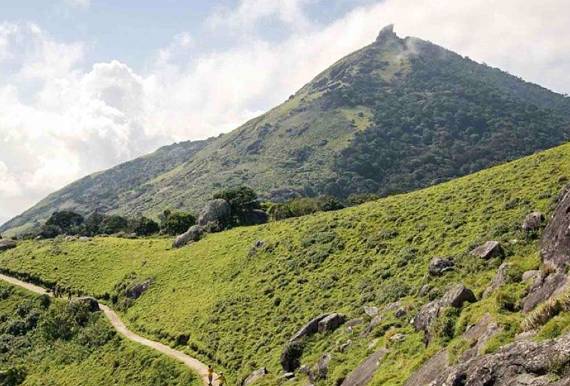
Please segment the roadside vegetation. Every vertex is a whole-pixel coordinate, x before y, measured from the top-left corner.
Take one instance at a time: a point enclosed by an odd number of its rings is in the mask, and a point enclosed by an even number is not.
[[[86,305],[78,302],[72,303],[51,299],[45,295],[39,296],[0,282],[0,384],[5,386],[28,385],[106,385],[114,384],[127,385],[196,385],[200,384],[185,367],[147,349],[121,339],[115,332],[101,312],[92,313]]]

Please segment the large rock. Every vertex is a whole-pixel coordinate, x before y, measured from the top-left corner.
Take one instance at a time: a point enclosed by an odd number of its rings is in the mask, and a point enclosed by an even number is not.
[[[543,232],[541,243],[541,258],[545,269],[534,282],[528,294],[523,301],[523,311],[528,312],[544,301],[562,292],[568,286],[568,278],[566,274],[567,270],[570,265],[570,184],[561,193],[553,216]]]
[[[501,330],[501,329],[489,314],[485,314],[478,323],[467,330],[461,337],[470,343],[470,348],[461,354],[459,361],[465,362],[478,356],[487,342]],[[449,357],[447,349],[443,349],[426,361],[419,369],[414,372],[410,378],[406,381],[405,386],[435,385],[434,381],[445,371],[449,368]]]
[[[531,340],[526,340],[513,343],[500,349],[495,353],[481,356],[462,362],[458,365],[445,370],[429,385],[451,385],[474,386],[486,385],[491,386],[507,385],[511,386],[520,385],[570,385],[570,377],[567,372],[556,382],[552,381],[551,375],[558,369],[565,369],[570,363],[570,335],[566,335],[557,339],[538,342]]]
[[[282,367],[285,372],[294,372],[300,365],[300,359],[303,353],[303,346],[301,342],[297,341],[293,341],[288,343],[284,349],[280,357],[280,363]]]
[[[194,225],[188,229],[188,231],[176,237],[173,243],[173,248],[180,248],[190,243],[199,241],[204,233],[204,229],[198,225]]]
[[[554,215],[543,233],[541,245],[541,256],[544,263],[552,266],[563,272],[570,263],[570,185],[563,192],[556,208]]]
[[[298,341],[305,337],[315,334],[319,331],[319,323],[324,319],[334,314],[323,314],[314,318],[307,323],[302,327],[290,338],[290,342]]]
[[[8,250],[16,247],[17,245],[17,243],[15,241],[6,239],[0,239],[0,252]]]
[[[242,386],[248,386],[254,383],[264,377],[268,374],[268,370],[264,367],[253,372],[242,382]]]
[[[435,257],[430,262],[428,267],[428,271],[430,275],[435,276],[440,276],[445,272],[453,269],[455,265],[452,260],[443,258]]]
[[[487,260],[496,257],[504,257],[504,251],[502,247],[499,242],[495,241],[488,241],[482,245],[477,247],[470,252],[471,255]]]
[[[529,232],[533,232],[539,230],[542,226],[545,220],[545,215],[540,212],[535,211],[527,215],[523,221],[522,225],[521,226],[524,231]]]
[[[198,218],[197,224],[207,229],[212,232],[223,230],[230,221],[231,219],[231,207],[229,203],[223,199],[215,199],[208,202],[201,211]]]
[[[438,316],[442,308],[449,307],[460,308],[466,302],[475,302],[476,298],[472,291],[461,284],[455,285],[446,292],[442,298],[433,301],[424,305],[413,319],[412,323],[417,330],[422,330],[426,333],[426,337],[429,339],[428,333],[431,326]]]
[[[379,366],[381,361],[385,356],[389,352],[385,349],[381,349],[370,355],[361,365],[360,365],[347,376],[342,383],[341,386],[365,386],[370,382]]]
[[[483,298],[486,298],[496,291],[499,288],[507,281],[508,275],[507,277],[508,270],[510,266],[508,263],[503,263],[498,269],[496,274],[490,284],[485,290],[483,294]]]
[[[153,279],[149,278],[140,283],[137,283],[126,289],[125,293],[126,297],[133,299],[137,299],[138,298],[145,292],[149,289],[151,284],[153,283]]]
[[[315,381],[325,379],[328,377],[329,367],[332,357],[329,353],[324,353],[319,359],[315,366],[314,371],[310,372],[310,377],[312,381]]]
[[[318,332],[322,333],[329,332],[336,330],[340,326],[346,322],[346,316],[336,313],[334,313],[327,316],[321,320],[318,324]]]

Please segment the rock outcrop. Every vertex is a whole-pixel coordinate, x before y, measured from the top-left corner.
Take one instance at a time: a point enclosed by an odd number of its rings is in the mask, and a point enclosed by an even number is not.
[[[529,232],[533,232],[539,230],[542,226],[545,220],[545,217],[543,213],[535,211],[527,215],[523,221],[523,222],[521,226],[524,231]]]
[[[498,269],[496,274],[490,284],[485,290],[483,294],[483,298],[487,298],[489,296],[504,284],[507,280],[507,273],[510,266],[508,263],[503,263]]]
[[[570,385],[570,376],[566,373],[556,382],[552,382],[552,376],[557,370],[567,367],[570,363],[570,334],[557,339],[543,342],[536,342],[532,340],[519,341],[499,349],[496,353],[480,356],[459,364],[444,371],[430,385],[496,386],[503,385]]]
[[[230,221],[231,219],[231,206],[225,199],[215,199],[208,202],[201,211],[198,218],[197,224],[210,232],[215,232],[223,230]]]
[[[323,333],[330,332],[335,330],[339,327],[346,322],[346,317],[343,315],[337,313],[333,313],[320,320],[318,324],[318,332]]]
[[[188,231],[176,237],[173,243],[173,248],[180,248],[190,243],[199,241],[204,233],[204,228],[198,225],[194,225],[188,229]]]
[[[445,272],[453,269],[455,265],[452,260],[438,257],[434,257],[430,262],[428,267],[428,271],[430,275],[435,276],[440,276]]]
[[[502,247],[499,242],[495,241],[488,241],[485,243],[477,247],[470,252],[471,255],[487,260],[496,257],[504,257],[504,251]]]
[[[319,331],[319,323],[324,319],[334,314],[323,314],[314,318],[307,323],[302,327],[290,338],[290,342],[298,341],[305,337],[315,334]]]
[[[138,298],[145,292],[149,289],[151,284],[153,283],[153,279],[149,278],[140,283],[137,283],[126,289],[125,293],[126,297],[133,299],[137,299]]]
[[[282,367],[285,372],[294,372],[300,365],[300,359],[303,353],[303,346],[301,342],[297,341],[292,341],[287,344],[282,353],[280,357],[280,363]]]
[[[4,239],[0,239],[0,252],[8,250],[16,247],[18,243],[12,240]]]
[[[448,307],[460,308],[466,302],[475,302],[476,298],[472,291],[461,284],[457,284],[451,288],[440,298],[424,305],[413,319],[412,323],[416,329],[424,331],[427,341],[430,339],[429,334],[430,327],[439,315],[441,309]]]
[[[267,375],[268,374],[268,370],[264,367],[253,372],[242,382],[242,386],[248,386],[256,382]]]
[[[567,186],[560,195],[556,209],[552,218],[546,227],[542,236],[541,245],[541,258],[545,269],[538,275],[530,289],[529,293],[523,300],[523,311],[527,312],[531,310],[539,304],[562,291],[568,284],[567,268],[570,266],[570,186]]]
[[[373,377],[380,364],[381,361],[389,351],[385,349],[381,349],[370,355],[362,364],[361,364],[346,377],[340,386],[364,386],[368,384]]]

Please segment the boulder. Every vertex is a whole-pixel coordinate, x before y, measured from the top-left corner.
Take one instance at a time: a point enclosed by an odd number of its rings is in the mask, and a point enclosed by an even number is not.
[[[352,344],[352,340],[347,340],[347,341],[343,343],[338,347],[338,351],[341,352],[346,352],[346,351]]]
[[[364,310],[365,314],[372,318],[376,316],[378,314],[379,310],[379,308],[378,307],[370,306],[364,306]]]
[[[133,299],[136,299],[140,297],[145,291],[149,289],[151,284],[152,284],[154,279],[150,278],[140,283],[137,283],[126,289],[125,293],[126,297]]]
[[[413,319],[412,323],[417,330],[422,330],[427,334],[429,331],[430,327],[437,318],[441,309],[447,307],[461,308],[464,302],[475,302],[476,298],[472,291],[461,284],[455,285],[446,292],[442,298],[433,301],[424,305]]]
[[[198,225],[194,225],[188,229],[188,231],[176,237],[173,243],[173,248],[180,248],[190,243],[199,241],[203,234],[205,229]]]
[[[536,285],[537,280],[540,280],[540,271],[538,270],[531,270],[523,273],[522,278],[523,281],[528,284],[532,286]]]
[[[530,290],[527,296],[523,299],[522,304],[523,312],[528,312],[535,308],[539,304],[547,300],[553,296],[561,292],[568,282],[568,277],[563,273],[557,272],[549,275],[545,278],[537,280]]]
[[[95,298],[91,297],[79,297],[74,299],[70,302],[73,304],[76,304],[84,307],[88,309],[89,312],[96,312],[100,310],[98,301]]]
[[[340,326],[346,322],[346,316],[336,313],[334,313],[327,316],[321,320],[318,324],[318,332],[321,333],[330,332],[336,330]]]
[[[263,367],[251,373],[242,383],[243,386],[248,386],[259,380],[268,374],[267,368]]]
[[[521,225],[523,230],[527,232],[531,232],[539,230],[542,226],[545,220],[545,215],[540,212],[535,211],[527,215],[523,221],[522,225]]]
[[[319,359],[312,374],[314,379],[310,379],[313,381],[325,379],[327,378],[329,369],[329,365],[332,359],[331,355],[327,353],[324,353]]]
[[[396,318],[400,319],[406,316],[407,314],[407,312],[405,308],[403,307],[401,307],[397,309],[394,314]]]
[[[300,365],[300,359],[303,353],[303,348],[302,343],[297,341],[293,341],[288,343],[285,347],[280,357],[280,363],[282,367],[285,372],[294,372]]]
[[[215,199],[208,202],[200,212],[197,223],[198,225],[207,229],[212,232],[220,231],[224,229],[231,219],[231,207],[229,203],[223,199]]]
[[[507,263],[503,263],[498,269],[496,274],[490,284],[485,290],[483,294],[483,298],[487,298],[489,296],[506,282],[507,278],[507,273],[510,265]]]
[[[372,379],[382,360],[389,351],[385,349],[380,349],[372,354],[363,362],[346,377],[340,386],[364,386],[368,384]]]
[[[554,213],[554,215],[545,229],[541,242],[541,257],[544,263],[552,266],[560,271],[564,271],[566,267],[570,264],[570,184],[563,192]]]
[[[471,255],[487,260],[496,257],[504,257],[504,251],[502,247],[499,242],[495,241],[488,241],[485,243],[477,247],[470,252]]]
[[[518,385],[568,385],[570,381],[570,375],[561,373],[561,378],[554,382],[545,377],[558,369],[564,368],[570,364],[570,333],[559,338],[538,342],[531,340],[520,341],[504,346],[494,353],[480,356],[460,363],[441,372],[432,384],[437,385]]]
[[[6,239],[0,239],[0,252],[8,250],[16,247],[17,246],[17,242],[12,240]]]
[[[453,269],[455,265],[452,260],[443,258],[435,257],[430,262],[428,267],[428,271],[430,275],[435,276],[440,276],[445,272]]]
[[[322,320],[333,314],[323,314],[314,318],[307,323],[300,329],[291,337],[290,342],[298,341],[305,337],[315,334],[319,331],[319,324]]]
[[[407,380],[403,386],[417,386],[432,385],[432,383],[448,366],[448,354],[447,350],[441,350],[429,359],[417,370]]]

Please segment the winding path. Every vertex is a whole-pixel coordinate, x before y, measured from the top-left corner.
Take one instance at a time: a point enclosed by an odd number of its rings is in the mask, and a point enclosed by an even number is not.
[[[153,341],[138,335],[128,329],[117,314],[110,308],[104,304],[99,304],[100,308],[109,320],[115,330],[124,337],[132,341],[151,348],[185,364],[190,369],[199,375],[205,385],[208,385],[207,372],[207,366],[198,360],[182,352],[172,348],[159,342]],[[13,285],[18,286],[35,293],[40,294],[45,294],[52,296],[54,295],[44,288],[34,285],[0,273],[0,279]],[[219,386],[218,382],[214,381],[213,386]],[[217,379],[218,375],[214,375],[214,379]]]

